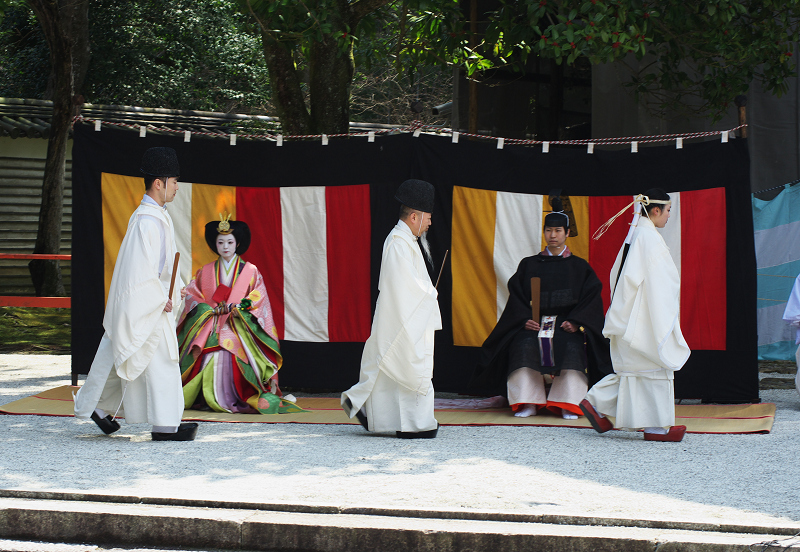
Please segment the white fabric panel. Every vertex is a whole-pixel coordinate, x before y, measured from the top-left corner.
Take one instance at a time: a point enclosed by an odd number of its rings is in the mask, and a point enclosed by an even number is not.
[[[776,302],[775,305],[757,309],[758,346],[766,345],[783,341],[795,342],[796,332],[794,327],[782,319],[786,305],[784,302]]]
[[[669,193],[672,203],[670,217],[665,227],[658,230],[663,238],[670,251],[671,256],[679,274],[681,274],[681,218],[680,193]]]
[[[509,278],[515,273],[520,261],[541,251],[542,239],[542,221],[543,195],[497,192],[496,201],[496,215],[493,262],[496,276],[497,318],[500,318],[509,296],[507,285]]]
[[[192,272],[192,183],[179,182],[178,187],[178,192],[172,202],[168,205],[167,209],[172,219],[174,225],[176,245],[181,255],[180,262],[180,275],[185,283],[190,282],[194,275]]]
[[[328,324],[328,310],[329,302],[328,291],[325,187],[295,187],[281,189],[281,203],[283,242],[285,340],[313,342],[325,342],[329,341]]]
[[[754,235],[757,261],[757,268],[761,269],[800,260],[800,220],[768,229],[756,231]]]

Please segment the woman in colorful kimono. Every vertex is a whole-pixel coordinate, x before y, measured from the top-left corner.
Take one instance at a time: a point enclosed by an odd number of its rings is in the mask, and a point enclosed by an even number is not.
[[[282,357],[268,297],[262,277],[257,268],[239,257],[248,249],[251,238],[247,223],[223,219],[206,224],[205,235],[209,247],[220,256],[218,260],[202,267],[185,290],[184,310],[178,325],[178,338],[185,407],[206,409],[223,412],[269,414],[301,411],[298,407],[284,398],[278,386],[278,371],[282,364]]]

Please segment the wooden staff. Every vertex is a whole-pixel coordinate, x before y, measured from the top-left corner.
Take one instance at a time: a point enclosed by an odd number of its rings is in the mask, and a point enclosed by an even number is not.
[[[435,286],[438,290],[438,284],[440,280],[443,270],[449,251],[449,249],[448,249],[445,254],[443,260],[437,280]]]
[[[170,285],[168,298],[171,299],[173,294],[175,281],[178,270],[179,259],[181,254],[177,251],[174,258],[173,269],[171,277],[171,281]]]
[[[532,316],[532,320],[538,323],[540,320],[540,291],[541,281],[539,277],[531,277],[531,300]]]

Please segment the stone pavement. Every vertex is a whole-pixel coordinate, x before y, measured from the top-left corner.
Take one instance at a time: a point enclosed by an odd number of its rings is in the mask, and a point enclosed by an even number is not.
[[[590,430],[524,427],[443,427],[438,439],[422,442],[366,434],[360,427],[342,425],[202,423],[197,441],[190,443],[162,443],[149,441],[149,427],[126,425],[112,437],[102,435],[92,423],[68,418],[0,415],[0,540],[0,551],[58,550],[56,544],[37,544],[26,541],[83,542],[92,546],[149,546],[207,550],[511,550],[767,550],[771,541],[784,549],[796,543],[800,528],[799,479],[794,468],[800,444],[800,398],[793,389],[763,390],[762,399],[779,407],[773,432],[767,435],[688,435],[682,443],[645,443],[638,434],[620,432],[598,435]],[[0,404],[69,382],[69,357],[34,355],[0,355]]]

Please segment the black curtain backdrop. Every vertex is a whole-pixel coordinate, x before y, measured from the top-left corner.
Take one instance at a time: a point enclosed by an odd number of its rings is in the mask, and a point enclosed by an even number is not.
[[[374,309],[383,240],[397,221],[398,203],[392,198],[399,183],[408,178],[423,178],[436,186],[436,204],[430,238],[437,271],[451,242],[452,190],[454,185],[513,192],[546,194],[557,186],[571,195],[632,195],[655,186],[676,192],[718,187],[727,189],[727,351],[695,351],[675,379],[676,398],[695,398],[710,402],[758,402],[755,253],[750,199],[749,160],[746,140],[690,144],[679,150],[673,145],[641,148],[635,155],[628,150],[587,152],[585,147],[553,146],[547,155],[538,148],[508,146],[498,151],[495,141],[462,141],[454,145],[449,137],[400,135],[379,137],[371,144],[363,137],[331,140],[326,147],[318,141],[288,141],[278,148],[274,142],[242,141],[231,147],[227,141],[194,136],[188,144],[178,137],[149,134],[143,139],[136,132],[106,128],[96,133],[90,125],[75,125],[73,155],[73,291],[72,374],[87,374],[101,337],[104,306],[101,172],[138,176],[142,153],[149,147],[168,146],[177,150],[181,166],[181,181],[208,184],[274,187],[369,184],[371,193],[372,301]],[[343,390],[357,382],[363,343],[311,343],[283,341],[284,367],[281,371],[281,387],[309,390]],[[460,392],[465,388],[479,355],[479,348],[454,346],[450,321],[452,280],[448,260],[438,288],[444,329],[436,335],[434,387],[440,391]],[[697,240],[683,247],[703,247],[703,228],[696,228]],[[723,208],[722,204],[706,206],[710,210]]]

